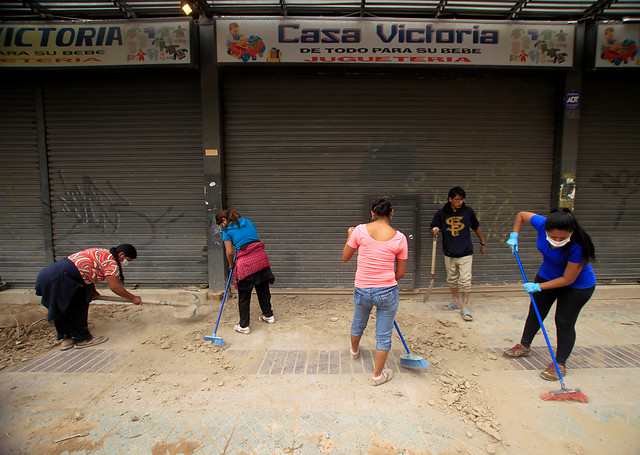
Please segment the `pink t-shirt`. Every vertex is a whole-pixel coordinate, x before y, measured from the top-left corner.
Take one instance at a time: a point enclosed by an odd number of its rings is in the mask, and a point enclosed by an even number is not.
[[[362,288],[369,288],[388,287],[398,285],[395,276],[395,259],[408,259],[408,244],[405,235],[398,231],[392,239],[384,242],[378,241],[372,238],[367,231],[366,224],[356,226],[348,242],[349,246],[358,250],[357,267],[355,278],[355,287]]]

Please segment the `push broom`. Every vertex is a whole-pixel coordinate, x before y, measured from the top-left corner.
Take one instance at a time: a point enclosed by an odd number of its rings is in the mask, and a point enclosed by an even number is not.
[[[586,403],[589,401],[588,397],[577,388],[571,389],[566,387],[563,379],[555,356],[546,331],[544,327],[543,321],[532,293],[529,293],[531,301],[541,328],[543,334],[555,368],[561,385],[561,390],[553,391],[541,394],[540,398],[546,401],[576,401]],[[527,278],[519,257],[517,250],[513,250],[514,254],[523,277],[525,283],[528,283]]]
[[[229,287],[230,282],[233,272],[233,268],[230,268],[229,274],[219,313],[213,335],[209,336],[207,335],[202,338],[205,340],[212,341],[215,346],[219,346],[221,347],[226,345],[222,338],[217,336],[217,331],[221,316],[224,305]],[[235,264],[237,253],[237,249],[234,258],[234,264]]]
[[[416,355],[411,354],[407,345],[395,320],[394,321],[394,325],[407,352],[407,354],[400,355],[401,362],[401,366],[409,369],[420,370],[425,370],[429,367],[429,363],[421,357]]]

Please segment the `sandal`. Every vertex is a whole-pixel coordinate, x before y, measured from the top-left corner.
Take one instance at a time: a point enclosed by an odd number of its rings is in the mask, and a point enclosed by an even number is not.
[[[355,353],[350,349],[350,355],[352,360],[357,360],[360,356],[359,348]]]
[[[108,337],[102,336],[98,336],[90,339],[91,340],[86,340],[75,344],[74,347],[75,348],[79,349],[93,346],[104,343],[108,340]]]
[[[454,302],[452,302],[443,306],[443,310],[453,310],[460,309],[460,307]]]
[[[72,339],[69,338],[67,339],[62,340],[62,342],[59,349],[62,351],[64,351],[70,349],[74,347],[74,343],[73,343]]]
[[[473,318],[468,309],[462,309],[461,312],[462,318],[466,321],[472,321],[473,319]]]
[[[393,371],[390,369],[386,369],[382,371],[382,375],[377,380],[373,377],[369,380],[371,385],[373,386],[377,386],[385,383],[391,380],[393,376]]]

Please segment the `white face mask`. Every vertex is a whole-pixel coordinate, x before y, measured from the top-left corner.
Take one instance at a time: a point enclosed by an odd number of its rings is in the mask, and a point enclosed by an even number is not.
[[[129,263],[130,262],[126,259],[124,259],[121,263],[121,264],[123,267],[128,265]]]
[[[549,243],[549,244],[555,248],[559,248],[564,246],[568,244],[571,240],[571,236],[561,241],[556,241],[552,239],[547,235],[546,239]]]

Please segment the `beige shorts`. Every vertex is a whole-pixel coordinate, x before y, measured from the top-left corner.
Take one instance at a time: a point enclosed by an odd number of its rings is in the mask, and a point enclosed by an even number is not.
[[[470,292],[471,288],[472,270],[473,255],[470,255],[457,258],[444,256],[447,275],[447,282],[450,288],[457,288],[461,292]]]

